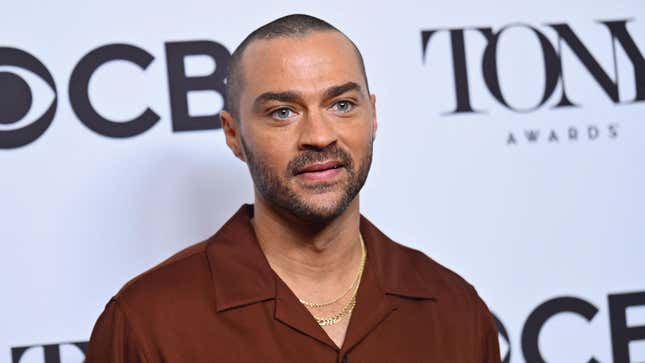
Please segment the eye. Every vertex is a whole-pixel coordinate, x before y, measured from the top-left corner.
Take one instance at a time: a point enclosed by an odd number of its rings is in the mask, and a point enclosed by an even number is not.
[[[2,92],[2,99],[0,99],[0,149],[7,149],[21,147],[34,141],[45,132],[53,120],[57,105],[57,94],[53,78],[44,65],[37,59],[25,52],[14,48],[0,47],[0,88]]]
[[[342,113],[346,113],[352,110],[355,105],[353,102],[346,100],[343,100],[336,102],[332,107],[333,110]]]
[[[282,107],[271,112],[271,117],[278,120],[286,120],[294,116],[295,116],[295,112],[292,110],[288,108],[284,107]]]

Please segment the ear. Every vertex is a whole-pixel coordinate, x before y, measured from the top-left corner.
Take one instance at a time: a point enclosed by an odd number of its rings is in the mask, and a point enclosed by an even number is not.
[[[221,124],[226,140],[228,146],[236,157],[245,162],[245,157],[241,145],[239,125],[238,121],[227,111],[220,111],[220,118]]]
[[[376,96],[373,94],[371,94],[370,97],[371,111],[371,115],[373,124],[372,135],[372,139],[375,140],[378,127],[377,117],[376,108]]]

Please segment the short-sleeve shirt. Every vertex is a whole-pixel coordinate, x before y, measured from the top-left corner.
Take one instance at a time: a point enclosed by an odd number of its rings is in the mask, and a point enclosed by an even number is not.
[[[211,237],[182,251],[127,283],[109,302],[94,327],[88,347],[86,361],[91,363],[108,362],[313,362],[389,362],[500,363],[498,337],[495,322],[486,306],[473,288],[459,276],[418,251],[393,242],[361,215],[360,228],[367,249],[367,261],[343,344],[338,348],[289,288],[270,267],[260,247],[251,224],[253,205],[245,205]]]

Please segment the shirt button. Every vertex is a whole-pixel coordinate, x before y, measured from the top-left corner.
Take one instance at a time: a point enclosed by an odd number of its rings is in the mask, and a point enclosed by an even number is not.
[[[345,355],[342,359],[341,363],[348,363],[347,355],[346,357]]]

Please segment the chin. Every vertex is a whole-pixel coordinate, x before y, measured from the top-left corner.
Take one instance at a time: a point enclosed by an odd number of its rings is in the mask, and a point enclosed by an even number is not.
[[[336,195],[317,195],[309,198],[299,198],[300,200],[292,205],[290,209],[295,216],[307,221],[320,223],[323,222],[328,222],[342,214],[347,208],[349,204],[342,196]]]
[[[296,216],[304,221],[315,223],[319,224],[329,222],[337,217],[342,214],[343,210],[334,209],[312,208],[308,208],[306,209],[300,209],[293,211]]]

